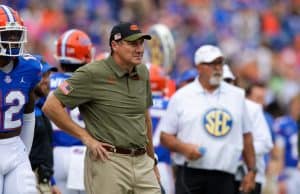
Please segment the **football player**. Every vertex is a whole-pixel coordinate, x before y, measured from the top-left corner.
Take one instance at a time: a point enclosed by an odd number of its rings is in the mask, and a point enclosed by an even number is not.
[[[1,155],[0,168],[0,192],[3,194],[15,194],[19,193],[26,194],[33,194],[37,193],[35,179],[34,175],[31,168],[28,155],[32,144],[35,120],[33,91],[35,87],[41,79],[41,64],[34,56],[24,53],[24,45],[27,40],[27,33],[22,20],[17,12],[11,8],[5,5],[0,5],[0,93],[0,103],[1,107],[0,118],[0,151]]]
[[[55,184],[55,182],[52,178],[53,174],[53,157],[52,134],[52,129],[50,121],[42,111],[41,108],[45,101],[50,90],[50,74],[57,71],[57,68],[50,65],[42,59],[42,56],[38,55],[33,55],[38,59],[39,59],[42,65],[42,79],[34,89],[35,99],[35,122],[34,137],[30,154],[29,156],[31,164],[32,169],[35,173],[37,182],[37,188],[40,194],[50,194],[48,193],[57,194],[61,194],[59,190]]]
[[[53,124],[54,136],[53,135],[54,149],[54,175],[57,185],[63,194],[77,194],[82,193],[84,189],[83,180],[83,161],[85,149],[81,141],[61,130]],[[59,62],[62,72],[53,73],[50,78],[50,88],[53,92],[57,87],[61,87],[64,91],[68,89],[64,87],[65,80],[70,77],[75,70],[84,65],[92,61],[94,53],[92,43],[89,37],[85,32],[75,29],[71,29],[62,34],[58,39],[56,45],[56,54],[55,56]],[[72,119],[83,127],[84,123],[80,116],[78,108],[68,111]]]
[[[289,104],[287,108],[286,114],[276,119],[274,124],[275,136],[275,143],[278,148],[280,163],[282,164],[281,168],[282,170],[281,174],[279,178],[279,189],[281,193],[296,194],[300,192],[298,187],[300,183],[300,172],[297,168],[298,156],[298,140],[299,126],[297,122],[300,117],[300,92],[298,94],[291,98]]]

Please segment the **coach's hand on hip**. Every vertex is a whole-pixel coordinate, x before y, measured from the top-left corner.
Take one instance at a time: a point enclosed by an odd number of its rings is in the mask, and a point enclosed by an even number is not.
[[[94,160],[96,160],[101,159],[99,160],[104,161],[108,159],[108,152],[104,146],[109,147],[113,147],[112,145],[105,143],[99,141],[90,136],[89,137],[85,137],[83,140],[83,142],[87,147],[90,151],[91,156],[90,157]]]

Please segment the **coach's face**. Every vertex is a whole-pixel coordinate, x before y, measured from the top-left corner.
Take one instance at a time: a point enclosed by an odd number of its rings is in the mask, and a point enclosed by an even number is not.
[[[117,54],[121,60],[124,64],[132,65],[134,66],[142,63],[143,56],[144,52],[144,39],[143,38],[133,41],[128,41],[122,40],[116,43],[119,45],[116,47],[115,54]]]
[[[224,59],[223,57],[219,57],[217,58],[211,62],[207,63],[202,63],[198,65],[200,73],[200,75],[204,77],[208,82],[211,86],[219,86],[222,80],[223,70]]]

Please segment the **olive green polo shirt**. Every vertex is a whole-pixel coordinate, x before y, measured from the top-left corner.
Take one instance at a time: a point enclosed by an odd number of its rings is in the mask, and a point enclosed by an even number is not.
[[[80,68],[65,82],[57,88],[54,94],[66,107],[73,108],[78,106],[88,131],[92,136],[101,141],[125,148],[130,148],[145,147],[148,141],[145,118],[145,113],[152,104],[152,98],[148,70],[144,64],[137,65],[131,75],[123,70],[113,61],[112,57],[107,58],[109,59],[94,62],[86,65]]]

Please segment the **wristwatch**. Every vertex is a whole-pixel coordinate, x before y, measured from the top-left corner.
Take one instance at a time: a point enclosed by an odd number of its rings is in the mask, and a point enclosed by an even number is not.
[[[256,174],[258,170],[256,166],[254,167],[249,167],[247,168],[248,172],[252,172]]]

